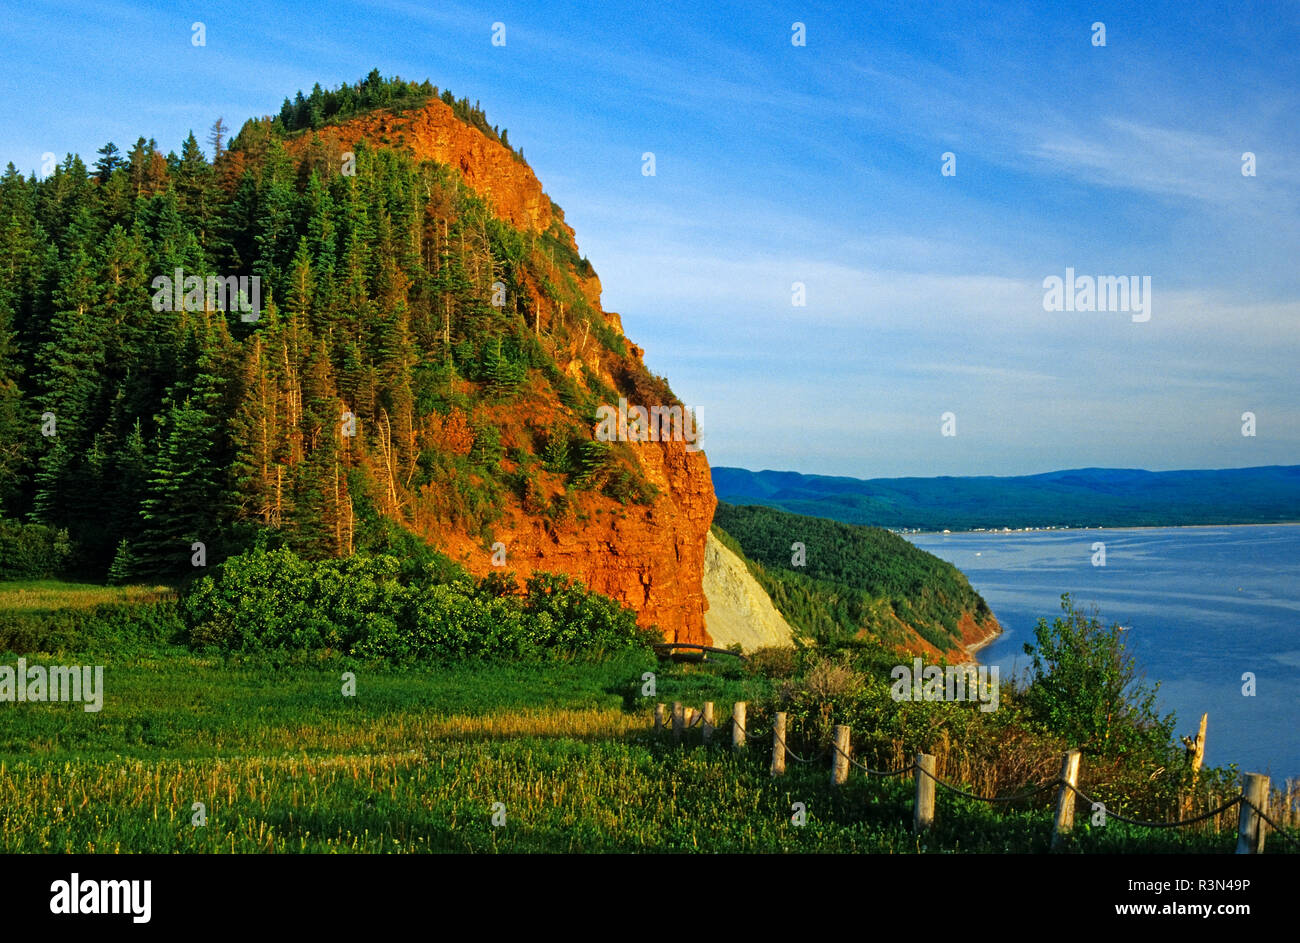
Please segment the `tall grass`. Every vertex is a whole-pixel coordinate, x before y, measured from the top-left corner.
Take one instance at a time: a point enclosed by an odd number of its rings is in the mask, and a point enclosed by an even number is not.
[[[125,604],[150,603],[174,599],[176,594],[169,586],[133,585],[114,587],[91,583],[77,583],[51,579],[22,581],[0,582],[0,612],[7,612],[31,614],[46,613],[61,609],[85,609],[104,604]]]

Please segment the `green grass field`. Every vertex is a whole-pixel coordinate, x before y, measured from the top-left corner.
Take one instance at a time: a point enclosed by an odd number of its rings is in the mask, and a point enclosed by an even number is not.
[[[0,583],[0,611],[19,613],[46,613],[61,609],[84,609],[105,604],[122,603],[126,604],[147,603],[173,598],[175,593],[167,586],[142,586],[138,585],[114,587],[91,583],[79,583],[56,580],[31,580]]]
[[[941,793],[936,828],[920,842],[911,834],[912,778],[865,778],[856,770],[845,788],[831,788],[825,762],[792,766],[784,778],[770,778],[766,718],[750,715],[756,739],[742,756],[721,745],[705,749],[696,728],[681,747],[652,733],[653,702],[715,703],[724,724],[735,699],[757,703],[770,682],[729,668],[724,658],[708,665],[659,664],[651,654],[625,655],[613,660],[399,669],[333,658],[243,659],[200,656],[186,647],[157,643],[125,650],[24,652],[29,664],[104,664],[104,708],[96,714],[66,703],[0,703],[0,852],[779,852],[1046,851],[1051,829],[1050,792],[1027,808],[994,808]],[[1089,827],[1083,814],[1072,848],[1090,851],[1232,851],[1235,834]],[[657,672],[656,696],[639,696],[644,671]],[[30,598],[30,588],[0,590],[0,602]],[[342,696],[344,671],[356,673],[356,696]],[[805,803],[806,825],[792,824],[792,804]],[[48,585],[40,591],[75,598],[77,590]],[[205,804],[206,825],[193,825],[196,801]],[[495,803],[503,803],[505,824],[493,825]]]

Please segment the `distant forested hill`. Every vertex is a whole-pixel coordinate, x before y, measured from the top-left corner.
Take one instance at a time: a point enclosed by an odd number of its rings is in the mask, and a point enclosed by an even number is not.
[[[1267,466],[1252,468],[1156,472],[1139,470],[1088,468],[1012,477],[958,477],[861,479],[714,467],[711,472],[718,500],[736,504],[757,504],[849,523],[895,528],[952,529],[1064,526],[1163,526],[1204,524],[1271,523],[1300,520],[1300,466]]]

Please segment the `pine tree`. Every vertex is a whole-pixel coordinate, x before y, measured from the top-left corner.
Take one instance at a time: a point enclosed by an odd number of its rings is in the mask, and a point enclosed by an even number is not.
[[[56,311],[51,328],[51,339],[37,355],[40,415],[53,415],[55,433],[48,441],[49,446],[39,458],[36,478],[35,513],[39,521],[51,526],[66,526],[78,540],[88,522],[76,518],[70,507],[70,497],[85,489],[84,457],[103,418],[99,381],[104,369],[105,325],[97,316],[98,293],[95,266],[83,239],[72,246],[55,298]]]
[[[297,250],[290,264],[288,291],[285,300],[285,315],[292,326],[295,336],[306,333],[311,324],[311,316],[315,286],[310,252],[307,237],[299,238]]]
[[[288,132],[294,130],[295,113],[293,104],[287,96],[284,101],[277,120],[284,131]]]
[[[315,129],[321,128],[325,122],[325,96],[320,84],[316,82],[310,96],[307,100],[307,113],[306,126]]]
[[[140,569],[140,562],[132,548],[130,540],[124,537],[118,543],[108,571],[106,580],[108,584],[118,586],[127,584]]]
[[[304,369],[304,405],[302,422],[307,458],[295,474],[295,495],[294,525],[297,544],[313,557],[338,556],[349,551],[351,508],[341,446],[341,404],[335,392],[331,366],[325,343],[318,341]]]
[[[59,255],[36,216],[36,181],[23,178],[10,163],[0,180],[0,294],[9,310],[16,343],[15,362],[30,378],[34,373],[34,352],[48,340],[50,317],[47,284],[53,279]]]
[[[114,457],[114,471],[110,487],[107,493],[112,495],[108,524],[110,532],[131,544],[138,540],[142,527],[140,505],[147,488],[150,471],[150,461],[141,423],[138,417],[134,422],[121,447]]]
[[[298,432],[290,429],[283,390],[286,382],[281,367],[282,333],[277,310],[272,306],[261,330],[246,339],[241,398],[236,406],[230,429],[233,449],[234,501],[237,515],[242,519],[256,521],[267,527],[282,527],[292,503],[292,480],[286,476],[292,451],[291,436]]]
[[[338,225],[334,217],[335,207],[331,193],[318,174],[312,173],[303,198],[304,211],[307,221],[307,239],[314,278],[312,331],[318,335],[327,335],[333,327],[338,315],[337,307],[336,272],[338,265]]]
[[[294,231],[294,213],[297,201],[291,164],[282,146],[276,140],[267,151],[261,185],[258,192],[255,245],[256,259],[253,263],[253,272],[262,278],[264,285],[280,285],[293,250],[297,244]]]
[[[214,211],[213,203],[214,176],[211,166],[207,163],[192,130],[183,143],[182,154],[175,173],[178,210],[187,220],[196,225],[199,245],[206,248],[210,243]]]
[[[100,184],[105,183],[117,167],[121,166],[123,162],[121,155],[116,145],[110,141],[96,152],[101,156],[95,165],[96,176]]]
[[[58,234],[65,238],[57,240],[60,247],[66,249],[72,241],[88,237],[88,243],[93,244],[96,231],[93,217],[89,210],[93,195],[93,188],[86,167],[79,158],[69,155],[50,177],[40,183],[36,190],[35,211],[36,219],[46,232]]]
[[[25,448],[29,435],[22,414],[24,410],[21,392],[18,382],[22,372],[17,356],[16,336],[12,328],[12,315],[8,299],[0,294],[0,516],[15,497],[19,487],[19,475],[24,465]]]
[[[196,540],[212,546],[220,539],[222,527],[216,472],[211,463],[213,417],[187,396],[170,403],[161,419],[158,447],[151,466],[146,495],[141,504],[142,532],[134,552],[138,559],[136,572],[140,575],[176,579],[191,575],[191,547]]]

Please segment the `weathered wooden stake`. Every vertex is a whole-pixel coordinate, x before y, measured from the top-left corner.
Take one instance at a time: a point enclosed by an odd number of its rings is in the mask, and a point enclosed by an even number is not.
[[[1077,786],[1081,754],[1078,750],[1071,750],[1063,756],[1060,778],[1065,782],[1059,788],[1056,814],[1051,845],[1052,850],[1058,849],[1063,844],[1065,837],[1073,828],[1076,798],[1073,787]]]
[[[657,703],[654,712],[654,729],[656,734],[662,734],[665,728],[664,720],[665,716],[665,704],[661,703]]]
[[[850,752],[850,727],[846,725],[836,725],[834,729],[834,749],[832,755],[831,780],[832,785],[841,785],[847,781],[850,766],[848,757]]]
[[[1202,766],[1205,748],[1205,742],[1208,718],[1208,713],[1203,713],[1200,723],[1198,733],[1194,740],[1189,745],[1189,751],[1191,755],[1192,768],[1194,773],[1199,773]]]
[[[672,721],[673,737],[675,742],[680,742],[683,735],[685,719],[684,710],[682,702],[674,702],[672,710]]]
[[[772,777],[784,775],[786,769],[786,746],[785,742],[786,722],[786,714],[778,711],[775,715],[773,738],[773,747],[771,763],[771,773]]]
[[[1204,756],[1206,731],[1208,719],[1208,713],[1203,713],[1201,718],[1198,732],[1195,738],[1183,737],[1182,740],[1185,746],[1192,770],[1191,785],[1191,792],[1184,796],[1180,805],[1180,820],[1190,815],[1195,791]]]
[[[746,722],[746,702],[736,702],[733,708],[732,741],[733,749],[744,749],[746,734],[745,730]]]
[[[703,742],[706,746],[711,744],[714,727],[714,703],[710,701],[706,701],[703,706],[702,734]]]
[[[936,769],[936,759],[933,754],[917,754],[916,760],[917,768],[915,772],[916,790],[914,809],[914,833],[918,834],[929,829],[934,822],[935,794],[935,781],[933,777]]]
[[[1269,802],[1269,777],[1263,774],[1247,773],[1244,777],[1240,807],[1239,836],[1236,850],[1236,854],[1263,854],[1267,826],[1256,810],[1246,803],[1250,802],[1261,811],[1267,813]]]

